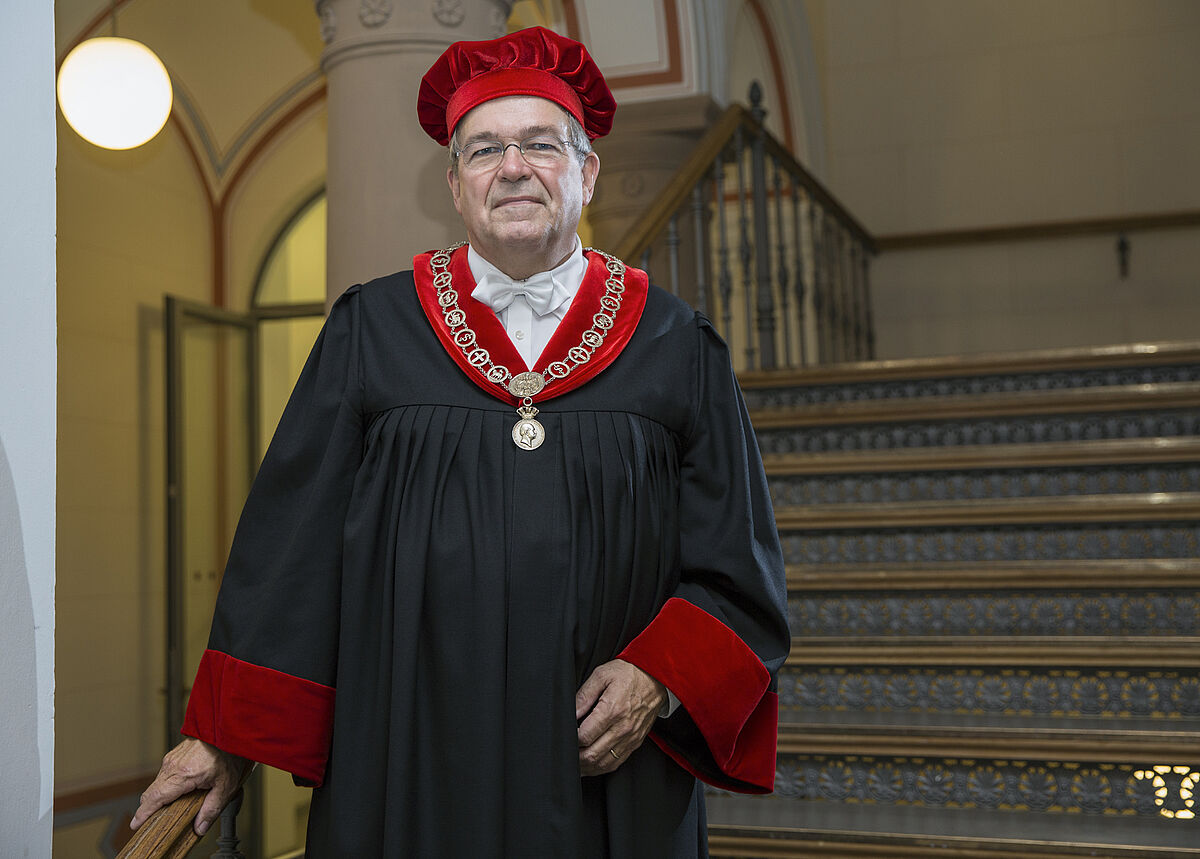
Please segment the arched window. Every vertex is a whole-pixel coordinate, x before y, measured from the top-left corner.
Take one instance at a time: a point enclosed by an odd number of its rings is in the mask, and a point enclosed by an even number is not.
[[[258,362],[259,452],[265,451],[292,389],[322,325],[326,295],[326,195],[323,187],[300,205],[272,242],[258,270],[252,294],[252,312],[259,321]]]

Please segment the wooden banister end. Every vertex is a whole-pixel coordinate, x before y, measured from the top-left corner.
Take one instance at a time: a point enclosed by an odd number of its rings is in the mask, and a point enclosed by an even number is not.
[[[135,833],[118,855],[117,859],[182,859],[201,838],[195,833],[193,822],[207,794],[208,790],[196,790],[179,798],[155,812]]]

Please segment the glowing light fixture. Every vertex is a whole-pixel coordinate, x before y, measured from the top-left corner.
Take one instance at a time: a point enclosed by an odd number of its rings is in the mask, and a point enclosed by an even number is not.
[[[115,36],[116,2],[112,6],[114,36],[87,39],[67,55],[59,71],[57,88],[59,104],[67,121],[80,136],[97,146],[119,150],[137,147],[152,139],[162,128],[170,114],[172,95],[170,78],[162,62],[150,49],[140,42]]]

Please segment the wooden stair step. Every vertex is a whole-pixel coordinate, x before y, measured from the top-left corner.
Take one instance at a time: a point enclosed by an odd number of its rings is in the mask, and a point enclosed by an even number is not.
[[[796,635],[781,683],[779,794],[764,801],[709,791],[710,855],[757,857],[1022,857],[1105,856],[1122,859],[1200,858],[1194,820],[1173,820],[1142,804],[1107,804],[1103,815],[1074,800],[1072,770],[1111,773],[1119,780],[1139,769],[1168,764],[1200,768],[1200,724],[1187,697],[1200,666],[1200,639],[1194,624],[1172,622],[1173,635],[1147,624],[1121,623],[1131,634],[1065,634],[1076,627],[1040,622],[1037,635],[1008,634],[1011,628],[960,623],[908,624],[916,634],[904,635],[905,614],[888,615],[900,628],[888,635],[839,634],[888,631],[890,626],[836,613],[893,611],[895,601],[969,599],[1008,598],[1032,602],[1076,598],[1120,600],[1126,592],[1155,590],[1172,612],[1189,612],[1200,581],[1200,559],[1188,557],[1200,519],[1200,491],[1193,491],[1200,448],[1195,422],[1200,411],[1200,344],[1187,343],[830,366],[799,371],[746,373],[740,376],[764,450],[830,451],[767,453],[762,458],[777,498],[798,501],[823,498],[845,503],[777,505],[776,520],[792,559],[817,558],[825,563],[788,565],[792,614],[827,635]],[[1094,706],[993,711],[996,695],[960,706],[892,707],[876,676],[953,675],[972,679],[1023,676],[1029,670],[1059,676],[1125,677],[1163,683],[1164,707],[1096,713]],[[896,798],[871,792],[875,765],[903,768],[906,786],[913,767],[942,766],[1006,772],[1008,798],[995,808],[960,786],[949,802],[907,789]],[[1055,772],[1060,792],[1052,808],[1018,800],[1014,771],[1023,778],[1027,763]],[[1013,557],[1054,558],[1054,552],[1024,553],[1035,542],[1063,535],[1077,541],[1067,560],[931,561],[927,559],[1004,557],[1014,541]],[[944,495],[1008,495],[1012,497],[884,502],[852,499]],[[828,787],[842,768],[855,784],[840,794]],[[989,478],[995,490],[945,490]],[[1025,479],[1043,496],[1013,490]],[[871,674],[871,696],[853,694]],[[1110,557],[1117,552],[1155,555],[1151,559]],[[967,700],[930,694],[929,704]],[[1085,488],[1098,495],[1049,494]],[[1085,437],[1075,441],[1023,441]]]
[[[995,759],[1009,761],[1059,761],[1140,765],[1200,761],[1200,734],[1192,724],[1189,730],[1147,730],[1056,728],[1045,727],[1034,729],[993,726],[910,725],[900,726],[843,723],[780,723],[778,738],[778,754],[813,755],[850,755],[966,759]]]
[[[1104,439],[1075,442],[1056,442],[892,449],[884,451],[867,450],[814,453],[765,454],[762,461],[769,477],[855,473],[970,470],[975,469],[1015,469],[1200,462],[1200,437],[1160,437],[1155,438]]]
[[[1166,727],[1200,731],[1200,709],[1197,705],[1197,671],[1158,668],[1136,669],[1107,667],[1090,671],[1077,668],[1038,669],[935,667],[825,667],[815,669],[788,667],[779,675],[780,719],[784,722],[803,721],[842,724],[848,722],[894,726],[984,724],[1024,727],[1067,726],[1086,728],[1158,729]]]
[[[1200,636],[1127,637],[1095,636],[943,636],[919,638],[895,635],[870,637],[838,637],[794,636],[786,664],[790,666],[933,666],[959,667],[974,666],[1112,667],[1131,668],[1135,667],[1200,669]]]
[[[942,502],[868,503],[784,506],[775,509],[776,524],[780,530],[922,528],[986,525],[1137,522],[1200,520],[1200,492],[1142,493],[989,499],[970,499]]]
[[[1064,859],[1071,857],[1104,857],[1108,859],[1185,859],[1200,857],[1200,846],[1133,846],[1089,840],[1064,843],[1027,837],[993,838],[935,834],[874,834],[860,830],[819,828],[810,829],[709,823],[709,852],[711,856],[738,859],[911,859],[942,857],[946,859]],[[1027,831],[1027,819],[1012,828],[1023,833]],[[864,814],[861,805],[854,811],[860,817]]]
[[[1058,415],[1191,408],[1200,407],[1200,382],[1166,382],[1151,384],[1003,393],[866,400],[817,404],[791,408],[755,409],[750,414],[752,425],[759,431],[781,428],[853,424],[988,418],[1023,415]]]
[[[1200,558],[1174,558],[1170,559],[1145,559],[900,563],[861,565],[847,564],[791,565],[787,566],[787,583],[789,592],[835,591],[881,591],[1007,589],[1200,588]]]
[[[1041,374],[1094,369],[1115,369],[1169,364],[1188,365],[1200,362],[1200,347],[1194,341],[1166,341],[1093,347],[1041,350],[869,361],[826,365],[801,369],[748,371],[738,374],[739,382],[744,389],[767,389],[803,386],[899,381],[984,375],[992,376]]]

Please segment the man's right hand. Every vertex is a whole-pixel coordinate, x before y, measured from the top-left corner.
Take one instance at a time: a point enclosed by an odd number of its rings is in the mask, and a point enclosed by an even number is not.
[[[246,759],[225,752],[198,739],[188,738],[167,753],[157,777],[141,796],[141,803],[130,824],[131,829],[136,830],[157,810],[184,795],[198,789],[209,789],[195,820],[193,829],[202,837],[240,786],[243,773],[252,763]]]

